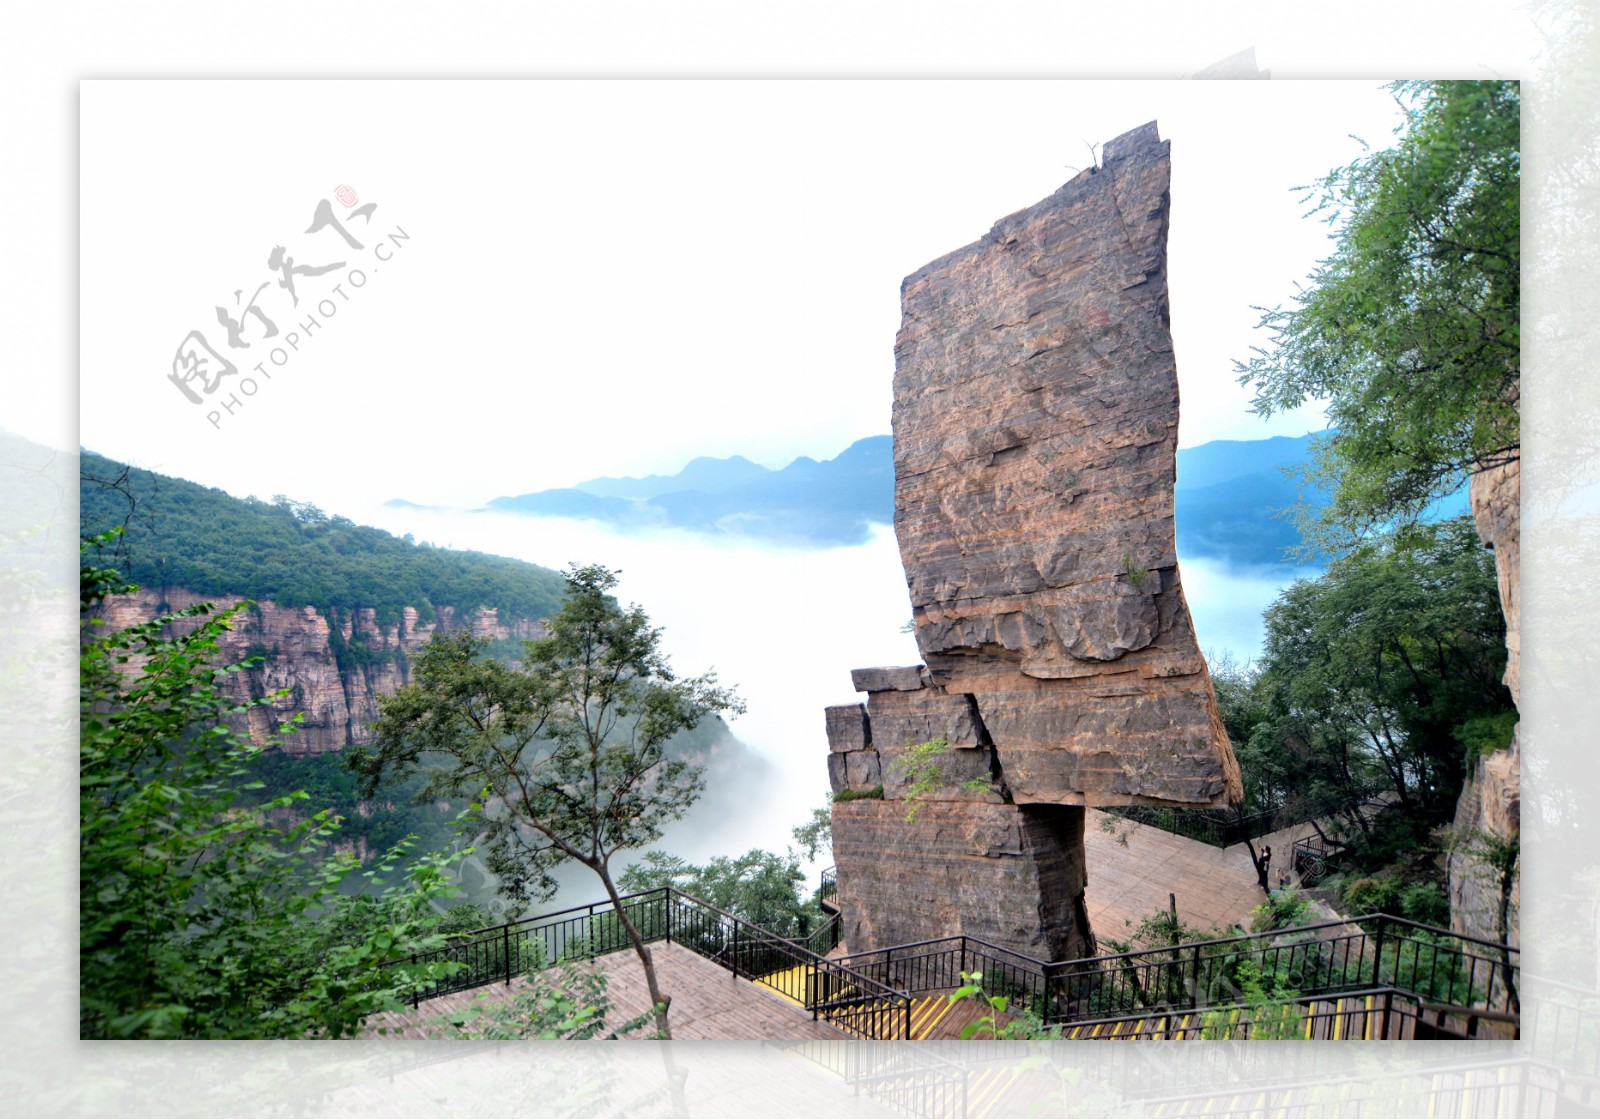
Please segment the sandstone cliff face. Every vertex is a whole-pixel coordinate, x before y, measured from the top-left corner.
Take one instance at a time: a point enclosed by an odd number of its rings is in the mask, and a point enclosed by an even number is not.
[[[903,284],[904,321],[896,345],[895,407],[896,523],[919,642],[935,690],[973,697],[991,736],[1003,748],[1006,782],[1016,801],[1088,805],[1155,803],[1222,806],[1242,797],[1242,786],[1183,597],[1175,553],[1173,509],[1178,413],[1177,377],[1168,326],[1165,256],[1170,168],[1167,148],[1152,123],[1104,145],[1104,167],[1081,174],[1051,197],[998,223],[986,238],[920,269]]]
[[[1092,955],[1095,949],[1083,900],[1086,878],[1083,856],[1084,810],[1078,807],[983,804],[936,801],[921,805],[910,823],[902,800],[856,800],[834,806],[834,854],[839,870],[839,900],[850,950],[905,944],[959,932],[1036,958],[1051,961]],[[861,871],[872,866],[888,872],[881,878]]]
[[[515,618],[501,621],[495,608],[481,607],[468,613],[441,606],[432,622],[420,623],[416,609],[406,608],[397,626],[380,627],[372,608],[330,619],[311,607],[283,608],[268,600],[235,616],[232,629],[220,643],[223,663],[236,662],[256,653],[264,657],[263,666],[225,678],[223,692],[241,701],[288,689],[289,696],[249,711],[248,731],[253,741],[264,743],[280,723],[304,712],[299,732],[284,738],[283,751],[297,756],[335,751],[370,737],[370,725],[377,713],[376,698],[410,682],[409,657],[435,634],[467,629],[489,639],[533,639],[543,633],[539,621]],[[238,597],[204,597],[182,589],[172,588],[161,591],[147,589],[107,599],[102,612],[110,629],[119,630],[210,600],[219,612],[240,602]],[[345,647],[357,641],[369,652],[362,663],[340,668],[333,646],[335,633]]]
[[[1090,954],[1094,943],[1084,913],[1083,806],[1123,804],[1224,805],[1242,797],[1242,785],[1183,597],[1175,553],[1173,516],[1178,398],[1166,299],[1169,150],[1151,123],[1104,145],[1104,166],[1084,172],[1042,202],[1001,220],[985,238],[917,270],[902,285],[903,322],[896,344],[894,411],[896,526],[924,666],[857,670],[853,680],[868,702],[828,709],[829,774],[835,790],[884,787],[885,800],[836,804],[833,839],[849,943],[853,949],[964,932],[1054,960]],[[907,822],[905,751],[933,737],[947,740],[941,785]]]
[[[1476,526],[1485,544],[1494,550],[1500,598],[1507,625],[1508,660],[1504,680],[1520,707],[1520,462],[1513,463],[1473,476],[1469,493]],[[1468,845],[1453,852],[1448,861],[1452,929],[1476,937],[1519,944],[1520,871],[1512,883],[1509,899],[1502,898],[1497,878]],[[1511,839],[1520,837],[1520,724],[1507,750],[1479,759],[1459,798],[1454,823],[1456,831],[1463,836],[1478,832]]]

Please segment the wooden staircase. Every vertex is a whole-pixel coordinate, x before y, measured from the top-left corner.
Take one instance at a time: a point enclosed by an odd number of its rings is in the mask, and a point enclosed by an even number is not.
[[[1317,1041],[1350,1040],[1374,1041],[1435,1037],[1420,1018],[1418,1005],[1412,998],[1392,992],[1368,992],[1295,1000],[1292,1014],[1266,1028],[1266,1037]],[[1243,1039],[1262,1037],[1263,1031],[1250,1021],[1249,1009],[1234,1007],[1161,1012],[1065,1025],[1062,1038],[1097,1041]]]

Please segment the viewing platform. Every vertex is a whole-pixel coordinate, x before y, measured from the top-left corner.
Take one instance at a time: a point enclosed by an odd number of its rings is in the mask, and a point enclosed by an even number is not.
[[[651,950],[661,989],[671,1000],[669,1016],[674,1040],[843,1040],[850,1037],[768,986],[740,977],[680,945],[656,942]],[[467,1011],[472,1004],[505,1001],[528,985],[525,977],[515,977],[509,986],[502,982],[439,996],[423,1001],[409,1014],[388,1014],[369,1018],[365,1036],[377,1037],[377,1028],[388,1028],[388,1038],[420,1039],[438,1036],[425,1030],[426,1025]],[[613,1003],[606,1022],[613,1028],[646,1013],[652,1006],[639,957],[626,947],[598,959],[607,977],[607,993]],[[654,1031],[653,1020],[627,1037],[648,1038]]]

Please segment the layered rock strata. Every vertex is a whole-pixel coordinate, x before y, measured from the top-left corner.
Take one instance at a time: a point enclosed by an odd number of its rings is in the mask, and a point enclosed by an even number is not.
[[[1520,723],[1508,748],[1478,759],[1459,797],[1453,826],[1460,840],[1447,861],[1452,929],[1471,936],[1519,945],[1520,868],[1505,890],[1498,874],[1482,860],[1484,836],[1516,841],[1520,836]],[[1520,708],[1520,463],[1516,461],[1473,475],[1468,492],[1479,536],[1494,552],[1501,604],[1507,627],[1507,665],[1503,680]]]
[[[282,750],[295,755],[332,752],[369,738],[378,698],[410,682],[409,657],[438,633],[466,630],[492,640],[537,638],[543,633],[537,620],[513,618],[502,621],[495,607],[480,607],[469,612],[439,606],[432,621],[422,622],[415,608],[406,607],[397,623],[382,627],[370,608],[328,617],[311,607],[283,608],[268,599],[235,615],[232,629],[219,641],[221,664],[233,664],[255,654],[263,658],[261,666],[222,678],[223,693],[240,702],[288,689],[288,696],[249,710],[247,731],[254,742],[264,743],[281,723],[304,712],[299,732],[283,739]],[[177,587],[109,597],[101,610],[110,630],[120,630],[208,601],[220,611],[241,602],[238,596],[202,596]],[[361,652],[341,666],[335,644],[347,650],[359,646]]]
[[[894,389],[895,521],[924,666],[856,671],[854,682],[867,704],[829,709],[830,775],[835,791],[883,789],[883,802],[845,801],[834,808],[834,842],[852,949],[964,932],[1055,959],[1086,954],[1094,943],[1083,914],[1083,806],[1130,804],[1216,806],[1239,800],[1242,786],[1183,597],[1175,553],[1173,516],[1178,398],[1166,289],[1169,157],[1153,122],[1104,145],[1102,166],[1085,171],[1050,197],[997,223],[987,236],[920,269],[904,281]],[[931,739],[945,739],[941,780],[907,821],[908,748]]]

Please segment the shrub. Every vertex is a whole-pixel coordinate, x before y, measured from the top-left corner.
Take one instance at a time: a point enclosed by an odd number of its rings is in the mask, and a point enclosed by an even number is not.
[[[839,803],[863,799],[875,799],[880,800],[884,799],[884,789],[881,784],[866,790],[844,789],[837,792],[833,795],[833,802]]]
[[[1448,926],[1450,916],[1449,905],[1443,891],[1437,883],[1416,883],[1401,892],[1399,902],[1402,916],[1421,923],[1438,926]]]
[[[1357,915],[1382,912],[1393,913],[1399,908],[1401,885],[1399,878],[1386,876],[1355,879],[1345,884],[1341,897],[1343,904],[1349,913]]]
[[[1251,932],[1265,932],[1305,925],[1311,918],[1311,904],[1292,887],[1272,893],[1267,900],[1251,911]]]
[[[1488,716],[1482,716],[1467,721],[1455,729],[1456,737],[1465,745],[1467,766],[1471,769],[1479,758],[1509,747],[1519,716],[1514,708]]]

